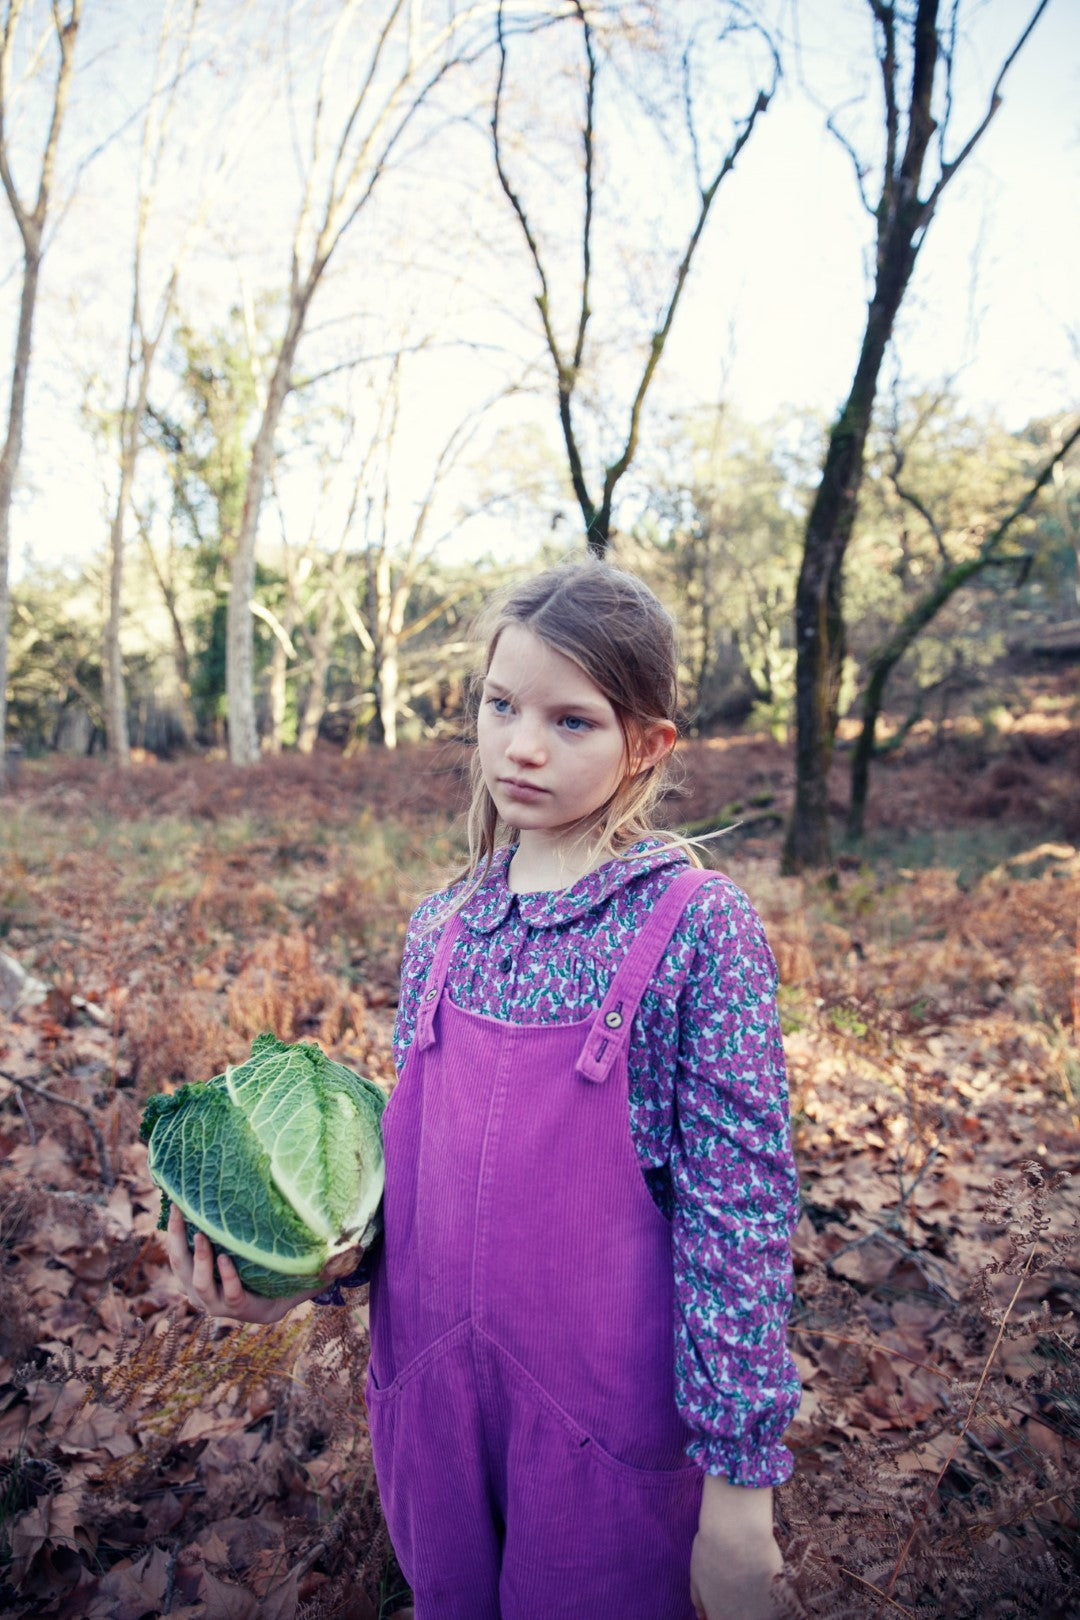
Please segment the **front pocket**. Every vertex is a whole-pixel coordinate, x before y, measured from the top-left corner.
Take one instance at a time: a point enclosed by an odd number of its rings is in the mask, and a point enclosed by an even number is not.
[[[377,1404],[382,1405],[399,1393],[409,1383],[435,1361],[455,1347],[470,1332],[470,1323],[465,1319],[442,1335],[418,1354],[388,1382],[384,1382],[376,1366],[376,1356],[373,1352],[368,1364],[367,1391]]]
[[[568,1438],[571,1454],[592,1458],[602,1467],[627,1483],[643,1486],[647,1489],[667,1490],[683,1481],[689,1487],[702,1476],[700,1466],[684,1455],[678,1464],[669,1465],[665,1462],[656,1466],[625,1461],[610,1451],[552,1397],[512,1355],[485,1335],[486,1342],[504,1369],[533,1402],[564,1430]]]

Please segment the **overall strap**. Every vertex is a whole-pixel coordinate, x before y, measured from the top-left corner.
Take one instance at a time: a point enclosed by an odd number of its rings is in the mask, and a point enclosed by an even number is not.
[[[454,913],[444,925],[425,984],[416,1020],[413,1038],[419,1051],[427,1049],[434,1041],[434,1017],[440,999],[448,969],[451,950],[460,930],[460,913]]]
[[[712,871],[692,867],[679,871],[669,884],[616,973],[586,1039],[575,1071],[589,1081],[600,1083],[606,1080],[616,1059],[627,1048],[632,1022],[642,995],[668,946],[675,928],[689,900],[702,884],[715,875]]]

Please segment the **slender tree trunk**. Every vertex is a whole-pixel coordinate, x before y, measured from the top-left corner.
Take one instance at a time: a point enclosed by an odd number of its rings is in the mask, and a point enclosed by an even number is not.
[[[264,411],[251,455],[242,515],[230,569],[230,587],[227,614],[226,691],[230,758],[233,764],[247,766],[257,763],[260,755],[255,708],[254,665],[254,639],[251,606],[255,593],[256,542],[263,498],[272,463],[274,438],[290,384],[292,367],[302,331],[306,302],[294,297],[287,333],[275,366]]]
[[[338,585],[345,558],[343,545],[333,558],[325,597],[317,618],[315,630],[311,643],[311,673],[298,730],[297,747],[300,753],[309,754],[313,751],[326,705],[326,683],[334,637],[339,616]]]
[[[169,618],[173,644],[173,656],[181,708],[181,718],[185,739],[190,742],[195,738],[196,724],[191,691],[191,665],[185,630],[178,609],[176,591],[172,583],[171,559],[168,578],[161,568],[145,527],[140,527],[144,545]]]
[[[130,768],[130,744],[127,720],[127,700],[120,635],[122,611],[123,535],[113,523],[110,539],[110,568],[109,611],[106,630],[106,655],[103,672],[105,696],[107,751],[114,764],[122,771]]]
[[[298,618],[298,608],[290,586],[290,600],[282,622],[284,637],[275,634],[271,660],[270,681],[270,727],[266,746],[269,753],[279,755],[284,747],[284,733],[288,702],[288,673],[290,658],[294,653],[292,646],[292,634]]]
[[[110,529],[109,552],[109,609],[106,626],[103,667],[107,750],[112,761],[121,770],[130,769],[130,752],[126,692],[121,644],[122,598],[125,518],[133,478],[136,447],[131,441],[127,412],[121,419],[121,481]]]
[[[8,428],[0,461],[0,792],[7,785],[6,738],[8,658],[10,613],[10,522],[14,491],[22,446],[26,396],[32,344],[32,330],[41,263],[40,234],[25,246],[24,272],[9,401]]]
[[[382,647],[378,670],[377,697],[383,746],[388,749],[395,749],[397,744],[397,710],[399,686],[399,668],[398,649],[396,639],[388,639]]]
[[[267,753],[275,756],[281,754],[283,743],[283,731],[287,699],[287,658],[284,647],[275,639],[271,655],[269,690],[269,727],[264,746]]]
[[[6,746],[10,608],[10,517],[23,440],[27,387],[44,237],[59,141],[68,103],[75,45],[80,24],[83,0],[72,0],[66,19],[55,0],[51,11],[60,55],[49,122],[41,160],[36,198],[31,209],[20,198],[11,166],[7,124],[13,95],[11,80],[15,35],[22,7],[21,0],[8,0],[0,56],[0,180],[23,242],[24,270],[10,391],[7,432],[0,458],[0,793],[7,785]]]
[[[847,823],[848,836],[854,840],[860,839],[864,831],[870,768],[876,753],[876,729],[883,703],[885,690],[890,673],[898,660],[898,656],[887,662],[883,660],[874,665],[863,698],[862,722],[852,758],[850,799]]]

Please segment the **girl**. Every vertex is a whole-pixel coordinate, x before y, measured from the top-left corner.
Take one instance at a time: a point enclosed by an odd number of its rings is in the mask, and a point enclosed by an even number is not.
[[[728,878],[702,870],[685,844],[650,827],[676,734],[676,657],[672,621],[635,577],[593,560],[551,569],[509,595],[491,621],[480,701],[467,875],[420,906],[407,933],[395,1043],[401,1078],[385,1113],[385,1240],[372,1275],[369,1417],[378,1481],[393,1544],[423,1620],[753,1620],[773,1613],[769,1586],[781,1563],[772,1532],[771,1488],[791,1473],[781,1437],[798,1404],[799,1384],[785,1341],[797,1196],[772,960],[756,911]],[[270,1321],[293,1304],[252,1299],[201,1236],[191,1257],[178,1220],[169,1237],[172,1261],[194,1303],[216,1314]]]

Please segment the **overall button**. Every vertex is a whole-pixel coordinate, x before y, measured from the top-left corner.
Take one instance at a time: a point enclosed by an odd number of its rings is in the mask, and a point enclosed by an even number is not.
[[[604,1022],[605,1026],[611,1029],[617,1029],[621,1027],[623,1023],[623,1018],[620,1012],[614,1011],[610,1011],[604,1017]]]

